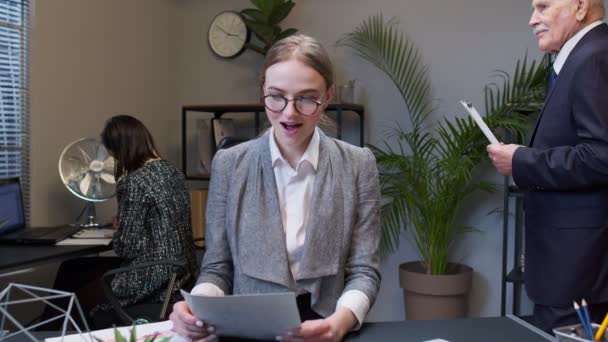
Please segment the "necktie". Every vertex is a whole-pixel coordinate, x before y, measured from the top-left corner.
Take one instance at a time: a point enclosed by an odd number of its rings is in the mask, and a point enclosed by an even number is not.
[[[558,76],[553,68],[551,68],[551,71],[549,75],[548,76],[547,85],[547,89],[546,96],[548,96],[550,94],[554,87]]]

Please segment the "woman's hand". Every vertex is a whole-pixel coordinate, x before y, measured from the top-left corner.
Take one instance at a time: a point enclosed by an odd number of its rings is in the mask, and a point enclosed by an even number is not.
[[[109,233],[104,234],[104,237],[107,238],[113,238],[114,235],[117,231],[119,227],[119,225],[118,220],[116,215],[113,215],[112,217],[112,221],[111,225],[112,231]]]
[[[348,308],[338,308],[334,314],[324,319],[304,321],[299,328],[277,338],[279,340],[287,341],[326,342],[336,342],[341,341],[348,331],[355,327],[358,322],[353,313]]]
[[[192,341],[202,339],[207,337],[211,337],[214,330],[214,327],[200,320],[193,316],[186,302],[184,301],[180,301],[174,304],[172,313],[169,318],[173,322],[174,328],[177,334]]]
[[[112,229],[115,231],[117,231],[119,227],[118,218],[117,220],[117,215],[113,215],[112,218]]]

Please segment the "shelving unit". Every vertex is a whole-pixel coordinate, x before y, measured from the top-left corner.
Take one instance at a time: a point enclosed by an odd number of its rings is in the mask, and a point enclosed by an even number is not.
[[[208,113],[211,118],[219,119],[224,115],[230,113],[248,115],[253,116],[254,124],[256,135],[261,133],[261,114],[265,113],[264,105],[259,102],[254,104],[235,104],[213,105],[188,105],[182,107],[181,126],[182,141],[181,145],[182,159],[182,171],[188,180],[208,180],[210,176],[193,176],[188,174],[187,134],[188,130],[188,115],[192,113]],[[342,139],[343,133],[343,118],[344,112],[350,112],[355,113],[358,119],[359,129],[359,145],[364,146],[364,107],[358,104],[344,103],[329,104],[325,111],[330,116],[335,116],[337,139]],[[212,139],[211,134],[209,139]]]
[[[507,285],[511,283],[512,289],[511,306],[513,315],[518,316],[521,314],[521,296],[524,283],[524,272],[522,260],[523,246],[523,193],[515,186],[510,184],[510,177],[505,177],[504,182],[505,189],[504,198],[503,225],[502,273],[501,296],[501,316],[506,315],[506,305]],[[508,270],[507,262],[508,258],[510,230],[513,230],[513,256],[512,269]],[[515,206],[513,227],[510,227],[510,206],[513,201]]]

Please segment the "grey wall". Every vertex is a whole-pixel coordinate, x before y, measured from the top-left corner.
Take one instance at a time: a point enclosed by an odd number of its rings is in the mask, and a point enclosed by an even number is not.
[[[207,47],[206,32],[211,18],[221,10],[239,10],[252,6],[248,0],[52,0],[37,0],[35,4],[32,24],[31,49],[32,223],[42,225],[70,222],[80,210],[82,202],[70,195],[60,182],[56,166],[59,153],[66,144],[80,137],[98,135],[106,118],[117,113],[137,114],[150,127],[162,153],[172,161],[179,162],[179,107],[186,104],[237,103],[257,101],[257,73],[262,61],[259,55],[248,52],[233,60],[222,60],[213,56]],[[351,51],[333,46],[337,39],[354,28],[371,15],[383,13],[386,18],[398,18],[401,27],[419,47],[429,68],[438,116],[463,115],[457,101],[465,97],[482,108],[482,86],[494,79],[489,77],[496,68],[512,72],[516,59],[526,54],[535,58],[540,56],[527,23],[530,12],[530,1],[478,0],[441,1],[383,0],[300,0],[284,24],[316,37],[325,44],[335,63],[338,84],[353,78],[358,80],[355,100],[366,107],[366,134],[368,142],[377,143],[384,130],[395,122],[408,123],[404,105],[391,83],[369,64],[355,57]],[[486,214],[491,210],[502,207],[502,193],[492,195],[476,195],[462,210],[462,222],[476,226],[481,232],[464,236],[455,247],[454,260],[466,263],[476,269],[469,313],[473,316],[490,316],[499,314],[501,243],[501,217]],[[379,298],[369,317],[370,320],[397,320],[403,317],[402,296],[398,287],[397,268],[399,263],[418,258],[406,240],[398,251],[383,261],[383,283]],[[479,170],[480,177],[500,183],[500,180],[487,164]],[[102,216],[109,218],[115,209],[114,202],[102,206]]]

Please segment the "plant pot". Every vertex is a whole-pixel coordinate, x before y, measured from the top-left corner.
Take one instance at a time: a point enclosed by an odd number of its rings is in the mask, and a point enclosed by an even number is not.
[[[472,282],[472,267],[451,262],[448,267],[450,274],[440,275],[427,274],[419,261],[402,263],[399,267],[400,275],[400,285],[404,293],[405,314],[407,319],[414,320],[451,319],[466,317],[468,308],[468,295]]]

